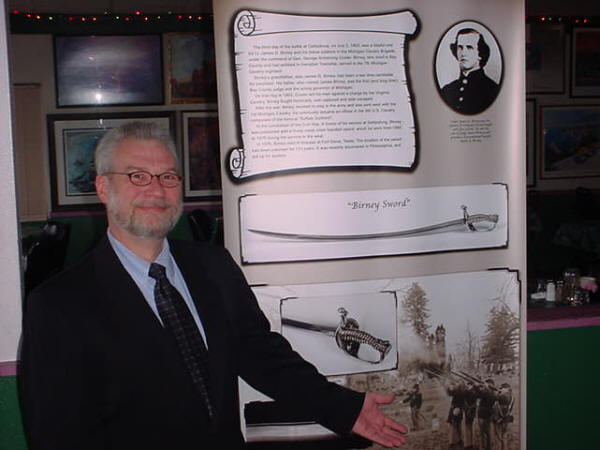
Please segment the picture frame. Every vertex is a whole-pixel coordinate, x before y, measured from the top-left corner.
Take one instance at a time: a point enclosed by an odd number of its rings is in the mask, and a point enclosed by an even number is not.
[[[130,113],[53,114],[47,115],[47,120],[51,191],[51,208],[53,212],[98,209],[101,205],[100,201],[96,195],[94,183],[95,173],[93,156],[96,144],[109,129],[114,128],[133,120],[154,122],[174,132],[174,113],[166,111],[162,112]]]
[[[536,134],[536,104],[535,99],[527,99],[526,102],[526,183],[527,187],[531,187],[535,186],[535,181],[536,140],[535,138]]]
[[[182,124],[184,183],[184,199],[189,200],[208,200],[217,198],[221,196],[221,177],[219,143],[218,115],[216,111],[183,111],[182,116]]]
[[[503,56],[503,51],[498,40],[492,31],[485,24],[475,21],[468,20],[458,22],[448,28],[440,39],[436,51],[434,71],[438,93],[445,104],[456,113],[472,116],[480,114],[487,110],[495,101],[502,88],[505,62]],[[489,51],[485,62],[481,67],[482,80],[472,87],[471,92],[477,92],[470,100],[463,101],[463,94],[458,94],[463,90],[461,78],[461,68],[455,53],[457,42],[467,34],[473,37],[473,33],[479,36],[477,41],[486,46]]]
[[[548,179],[590,177],[600,176],[600,105],[561,105],[557,106],[542,106],[540,112],[541,123],[540,128],[540,178]]]
[[[55,78],[57,107],[107,106],[112,105],[156,105],[164,103],[162,52],[162,40],[160,34],[141,34],[137,35],[58,35],[54,37]]]
[[[565,92],[565,55],[566,51],[565,38],[565,29],[563,24],[529,23],[526,26],[526,92],[532,94],[548,94],[552,93],[559,94]]]
[[[575,27],[572,32],[571,51],[572,58],[571,69],[571,97],[591,97],[600,96],[600,70],[598,70],[600,49],[600,28],[584,27]]]
[[[166,93],[167,103],[172,104],[188,104],[193,103],[202,105],[207,109],[216,109],[217,100],[216,79],[216,69],[214,45],[214,38],[211,32],[174,32],[164,34],[165,53],[166,57],[165,66]]]

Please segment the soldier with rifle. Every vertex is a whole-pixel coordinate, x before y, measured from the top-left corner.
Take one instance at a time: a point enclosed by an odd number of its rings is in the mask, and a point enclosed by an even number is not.
[[[480,450],[491,450],[491,424],[494,404],[497,398],[495,384],[493,379],[490,378],[485,380],[485,386],[481,387],[478,393],[479,401],[479,405],[477,413],[478,423],[480,435]]]
[[[498,444],[499,450],[507,450],[507,433],[508,425],[513,422],[514,419],[512,413],[514,402],[511,386],[507,383],[503,383],[500,387],[496,402],[494,403],[493,408],[494,435]]]
[[[421,429],[420,419],[422,415],[420,411],[422,404],[422,395],[420,391],[419,384],[415,383],[412,390],[410,391],[408,395],[403,401],[403,403],[408,403],[410,407],[413,430],[417,430]]]
[[[473,426],[476,415],[478,395],[473,381],[469,380],[466,383],[466,392],[464,398],[464,443],[465,445],[464,450],[474,450],[473,435]]]
[[[447,388],[447,392],[452,398],[448,414],[447,422],[449,425],[449,435],[450,449],[462,449],[463,444],[462,423],[464,407],[464,402],[467,390],[463,380],[454,382]]]

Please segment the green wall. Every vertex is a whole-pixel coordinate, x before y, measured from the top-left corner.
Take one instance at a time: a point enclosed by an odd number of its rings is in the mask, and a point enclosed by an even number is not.
[[[0,377],[0,449],[5,450],[25,450],[27,447],[24,439],[20,417],[17,397],[16,382],[16,377],[10,376],[8,377]]]
[[[600,390],[599,386],[600,372],[600,352],[597,348],[600,344],[600,326],[528,332],[528,380],[527,385],[528,417],[528,450],[547,450],[558,449],[571,450],[599,448],[597,432],[599,424]]]

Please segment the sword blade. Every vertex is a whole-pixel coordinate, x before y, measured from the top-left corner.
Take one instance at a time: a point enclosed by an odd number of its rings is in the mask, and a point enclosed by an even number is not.
[[[456,228],[461,231],[466,225],[468,230],[473,231],[491,231],[495,226],[498,221],[498,215],[478,214],[470,216],[466,219],[463,218],[426,226],[406,230],[376,233],[350,234],[315,234],[283,232],[251,228],[250,232],[267,236],[300,240],[330,240],[337,241],[350,240],[373,239],[392,238],[413,236],[444,231],[450,231],[451,228]],[[481,224],[487,222],[487,226],[483,229],[477,229],[474,224]]]
[[[281,323],[285,325],[297,328],[323,333],[329,336],[335,337],[337,327],[335,326],[319,325],[288,318],[282,318]]]

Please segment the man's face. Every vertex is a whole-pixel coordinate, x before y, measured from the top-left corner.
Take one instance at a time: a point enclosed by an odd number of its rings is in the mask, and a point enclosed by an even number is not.
[[[182,211],[181,191],[180,187],[166,188],[160,185],[156,176],[148,186],[137,186],[131,183],[128,176],[115,174],[100,175],[97,180],[97,192],[102,202],[106,204],[109,226],[114,235],[124,241],[130,236],[149,239],[163,239],[175,225]],[[127,173],[143,170],[156,175],[166,172],[177,172],[176,161],[168,148],[158,141],[127,138],[118,145],[112,164],[111,171]]]
[[[463,71],[471,71],[479,68],[480,60],[478,49],[479,33],[467,33],[458,35],[456,49],[456,57],[459,63],[460,69]]]

